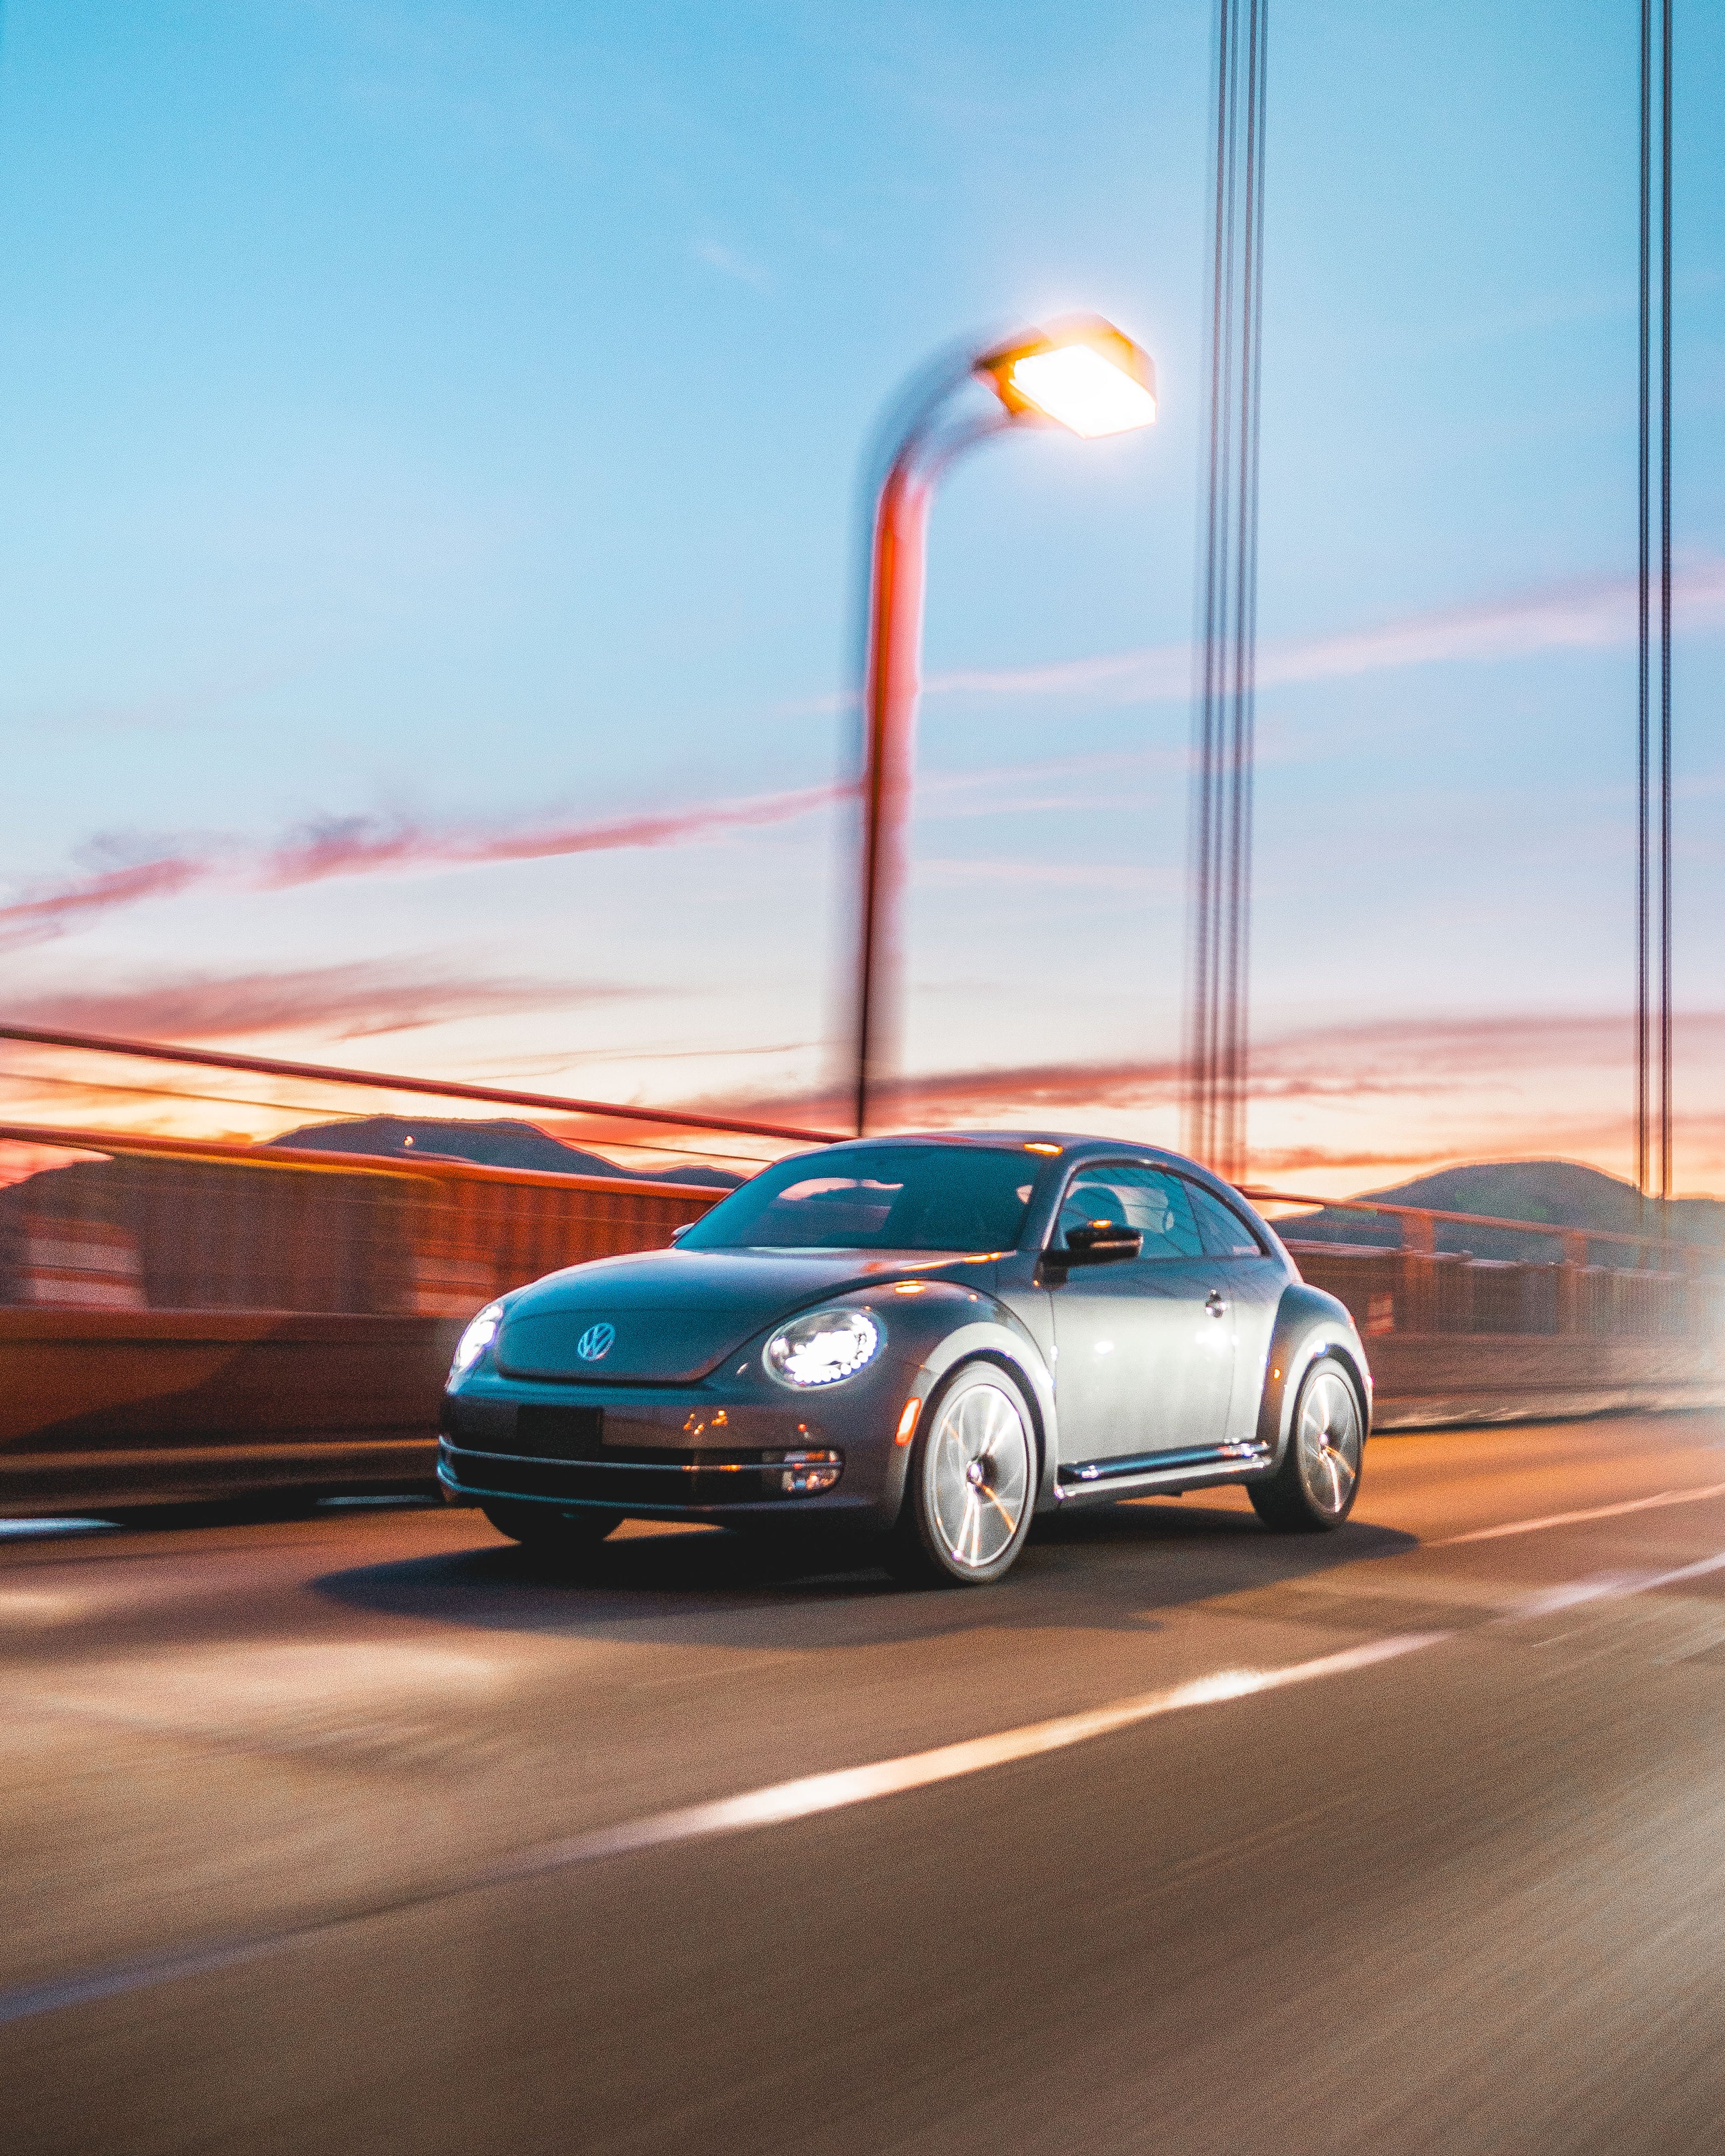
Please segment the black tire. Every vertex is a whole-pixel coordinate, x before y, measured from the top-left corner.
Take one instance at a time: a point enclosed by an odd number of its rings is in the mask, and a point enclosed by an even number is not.
[[[947,1588],[992,1584],[1014,1564],[1028,1537],[1037,1492],[1038,1458],[1031,1409],[1017,1383],[998,1364],[980,1362],[964,1364],[931,1399],[909,1460],[904,1505],[888,1547],[888,1568],[907,1584]]]
[[[1343,1366],[1330,1358],[1320,1358],[1307,1373],[1296,1396],[1284,1458],[1273,1476],[1247,1485],[1252,1507],[1266,1526],[1282,1532],[1323,1532],[1339,1527],[1351,1512],[1359,1485],[1365,1427],[1363,1406],[1356,1386]]]
[[[621,1522],[622,1513],[595,1507],[562,1512],[551,1507],[487,1502],[481,1507],[490,1523],[501,1533],[534,1553],[552,1556],[572,1556],[598,1547]]]

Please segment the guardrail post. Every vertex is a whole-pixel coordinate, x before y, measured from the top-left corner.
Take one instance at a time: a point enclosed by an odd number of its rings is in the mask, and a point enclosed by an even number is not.
[[[1396,1330],[1426,1335],[1437,1328],[1434,1289],[1435,1222],[1423,1214],[1406,1212],[1400,1216],[1402,1246],[1399,1258],[1395,1316]]]
[[[1588,1260],[1588,1239],[1584,1234],[1566,1233],[1562,1239],[1562,1257],[1556,1272],[1557,1301],[1556,1330],[1560,1336],[1579,1335],[1586,1329],[1582,1304],[1582,1288]]]

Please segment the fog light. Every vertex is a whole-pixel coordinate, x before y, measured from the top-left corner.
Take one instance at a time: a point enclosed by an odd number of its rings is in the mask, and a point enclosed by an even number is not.
[[[842,1455],[833,1450],[785,1452],[763,1461],[762,1488],[770,1494],[774,1470],[778,1470],[779,1491],[787,1495],[814,1493],[829,1490],[837,1484],[842,1473]]]

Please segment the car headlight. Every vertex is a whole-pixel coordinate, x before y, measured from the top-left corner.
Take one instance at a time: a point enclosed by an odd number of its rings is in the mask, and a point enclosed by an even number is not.
[[[884,1329],[865,1310],[829,1309],[806,1314],[779,1329],[767,1343],[762,1360],[769,1373],[782,1382],[800,1389],[830,1385],[853,1376],[875,1358],[884,1342]]]
[[[452,1383],[475,1363],[492,1342],[499,1328],[504,1313],[501,1303],[492,1303],[478,1312],[464,1330],[454,1350],[448,1382]]]

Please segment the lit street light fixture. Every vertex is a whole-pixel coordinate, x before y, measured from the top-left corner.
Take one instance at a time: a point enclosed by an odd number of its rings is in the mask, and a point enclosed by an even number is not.
[[[1017,425],[1055,424],[1086,439],[1116,434],[1149,424],[1157,416],[1154,365],[1144,352],[1105,320],[1075,317],[985,350],[944,358],[912,386],[872,508],[864,694],[866,734],[863,792],[865,822],[855,1037],[855,1116],[859,1134],[867,1128],[870,1096],[896,1062],[900,913],[914,773],[915,716],[919,686],[926,532],[933,488],[947,465],[970,444]],[[957,393],[973,380],[990,388],[996,402],[979,412],[954,412]]]

